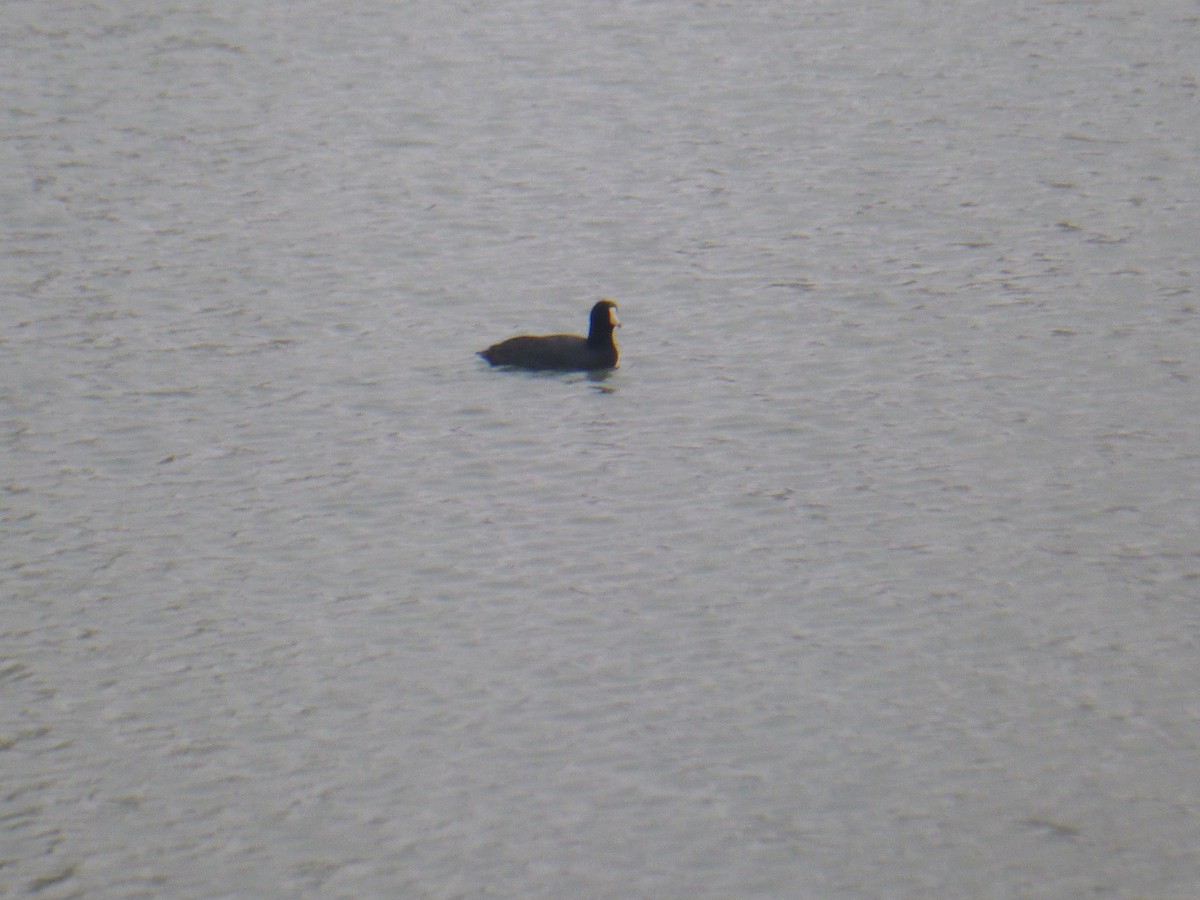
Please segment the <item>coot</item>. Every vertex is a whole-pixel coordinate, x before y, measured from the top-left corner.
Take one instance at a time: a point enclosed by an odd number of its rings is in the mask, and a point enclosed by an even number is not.
[[[620,326],[616,313],[616,302],[602,298],[591,310],[588,338],[564,334],[537,336],[526,335],[514,337],[493,345],[478,354],[494,366],[506,366],[532,370],[588,371],[616,368],[618,360],[618,351],[613,338],[613,329]]]

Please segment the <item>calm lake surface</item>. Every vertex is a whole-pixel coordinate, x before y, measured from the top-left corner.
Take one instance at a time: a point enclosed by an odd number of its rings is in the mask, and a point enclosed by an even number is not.
[[[1200,320],[1196,290],[1200,225],[1200,8],[1193,2],[775,2],[199,2],[7,3],[0,31],[0,595],[0,897],[1194,898],[1200,882]],[[474,352],[516,332],[579,331],[600,296],[620,303],[622,366],[606,378],[490,370]]]

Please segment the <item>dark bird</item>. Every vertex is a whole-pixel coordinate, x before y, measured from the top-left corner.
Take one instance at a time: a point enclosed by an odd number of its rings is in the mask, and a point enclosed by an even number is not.
[[[618,352],[613,335],[614,328],[621,326],[616,314],[617,305],[613,300],[603,299],[594,305],[591,311],[588,338],[575,335],[559,334],[537,336],[525,335],[513,337],[489,347],[478,354],[494,366],[505,366],[533,370],[590,371],[616,368],[618,361]]]

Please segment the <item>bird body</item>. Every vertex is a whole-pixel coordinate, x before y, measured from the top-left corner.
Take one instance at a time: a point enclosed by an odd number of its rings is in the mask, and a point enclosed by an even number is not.
[[[616,314],[616,303],[606,299],[596,302],[591,312],[588,337],[565,334],[516,336],[495,344],[480,352],[480,356],[494,366],[504,366],[533,370],[590,371],[616,368],[618,361],[618,351],[613,338],[613,329],[621,326]]]

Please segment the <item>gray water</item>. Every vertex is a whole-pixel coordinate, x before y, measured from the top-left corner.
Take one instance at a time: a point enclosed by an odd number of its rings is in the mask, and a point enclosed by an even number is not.
[[[0,31],[0,279],[0,897],[1195,898],[1200,885],[1200,320],[1194,288],[1200,227],[1200,6],[1181,0],[1066,2],[459,2],[76,4],[6,3]],[[580,331],[598,296],[620,302],[622,366],[607,379],[491,371],[473,352],[515,332]]]

